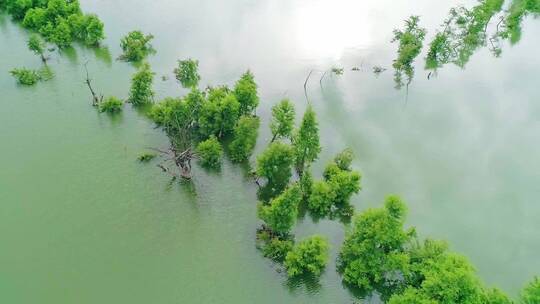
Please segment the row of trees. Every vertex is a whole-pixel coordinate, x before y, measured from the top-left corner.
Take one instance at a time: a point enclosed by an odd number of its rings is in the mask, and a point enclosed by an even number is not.
[[[338,258],[338,267],[345,283],[358,289],[366,295],[377,293],[386,302],[393,304],[428,303],[449,303],[508,304],[513,303],[503,292],[495,288],[487,288],[481,281],[474,268],[465,257],[449,250],[448,245],[442,241],[427,239],[422,242],[418,240],[415,228],[404,228],[407,210],[406,206],[398,196],[388,196],[382,208],[366,210],[355,218],[351,231],[347,235]],[[540,303],[540,281],[536,277],[523,291],[519,303],[529,304]]]
[[[40,34],[48,41],[55,44],[61,48],[69,47],[74,41],[79,41],[88,46],[97,46],[104,38],[103,24],[97,16],[92,14],[83,14],[77,0],[4,0],[0,2],[0,9],[4,9],[12,16],[14,20],[21,21],[23,26]]]
[[[492,53],[497,57],[502,53],[502,42],[508,40],[513,45],[521,39],[522,23],[526,16],[531,15],[536,17],[540,15],[540,0],[512,0],[508,10],[504,14],[500,14],[503,9],[504,0],[478,0],[479,3],[470,9],[464,6],[451,8],[449,15],[430,43],[425,62],[425,69],[430,71],[429,77],[440,68],[449,63],[453,63],[462,68],[467,64],[473,54],[482,47],[488,46]],[[406,84],[410,84],[414,76],[414,69],[413,64],[416,57],[420,54],[426,33],[425,29],[419,27],[419,16],[411,16],[406,22],[404,30],[395,29],[393,42],[399,42],[398,55],[394,62],[396,88],[400,88],[404,85],[403,76],[407,77]],[[498,15],[500,16],[494,25],[494,31],[490,34],[487,29],[490,23]]]

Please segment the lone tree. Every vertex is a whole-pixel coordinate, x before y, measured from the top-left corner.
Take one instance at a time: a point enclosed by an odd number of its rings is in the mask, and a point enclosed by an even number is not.
[[[36,54],[39,55],[43,63],[45,64],[47,63],[47,59],[45,56],[46,45],[45,41],[43,41],[39,35],[35,34],[31,34],[27,44],[29,49],[30,50]]]
[[[152,89],[152,85],[154,76],[154,73],[152,72],[148,63],[144,63],[139,69],[136,74],[132,77],[132,83],[129,96],[129,101],[134,105],[139,105],[152,103],[153,99],[154,93]]]
[[[155,51],[150,43],[150,41],[155,37],[151,34],[145,35],[140,31],[132,31],[126,36],[121,40],[121,46],[123,53],[119,59],[132,62],[138,62],[144,59],[150,54],[154,53]]]
[[[283,138],[287,138],[291,139],[293,130],[294,129],[295,111],[294,105],[287,99],[283,99],[276,105],[272,107],[272,119],[270,124],[270,128],[273,136],[271,142],[273,142],[277,139]]]
[[[280,188],[288,183],[292,175],[292,167],[294,160],[294,153],[292,149],[289,145],[279,142],[274,142],[257,158],[257,175],[263,177],[267,178],[269,184]]]
[[[329,245],[327,239],[318,235],[316,235],[304,240],[294,247],[286,256],[285,262],[284,264],[287,270],[289,277],[292,277],[304,274],[311,274],[317,276],[319,276],[325,268],[329,258]]]
[[[253,75],[248,69],[236,83],[234,89],[234,93],[236,97],[240,104],[240,114],[244,115],[253,113],[257,107],[259,103],[259,99],[257,89],[258,88]]]
[[[234,130],[234,138],[229,147],[232,160],[236,162],[240,162],[245,161],[248,159],[256,145],[260,121],[258,117],[246,116],[242,116],[239,120],[237,125]]]
[[[285,235],[289,233],[289,232],[296,222],[298,211],[298,206],[302,197],[300,189],[297,185],[292,185],[282,193],[282,194],[270,201],[271,202],[267,205],[260,204],[258,211],[259,218],[265,222],[268,227],[275,233]]]
[[[189,59],[184,60],[178,60],[178,67],[174,71],[176,78],[181,84],[185,88],[190,88],[197,87],[199,82],[201,78],[198,72],[198,67],[199,63],[197,60]]]
[[[299,175],[302,176],[306,166],[316,160],[321,150],[320,144],[318,124],[316,119],[316,115],[311,105],[309,105],[304,115],[299,129],[294,137],[293,143],[296,161],[296,169]]]

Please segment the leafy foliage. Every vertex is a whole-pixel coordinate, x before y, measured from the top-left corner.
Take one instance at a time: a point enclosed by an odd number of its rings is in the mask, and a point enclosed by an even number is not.
[[[289,145],[279,142],[273,142],[257,159],[257,173],[259,176],[266,177],[269,183],[275,185],[286,185],[291,177],[292,175],[292,166],[294,159],[294,153],[292,149]]]
[[[521,294],[521,303],[524,304],[536,304],[540,303],[540,279],[536,276],[523,290]]]
[[[48,41],[56,44],[62,48],[69,47],[73,41],[77,40],[89,46],[97,46],[104,37],[104,26],[97,16],[83,14],[78,1],[68,0],[6,0],[6,10],[12,15],[15,20],[21,20],[24,27],[39,33]]]
[[[22,85],[29,86],[31,86],[37,84],[41,79],[41,77],[37,71],[24,68],[17,68],[10,71],[10,74],[17,79],[17,82]]]
[[[246,116],[242,116],[239,120],[237,125],[234,130],[234,139],[229,146],[231,157],[233,161],[237,162],[241,162],[247,160],[255,147],[257,140],[260,121],[258,117]]]
[[[119,58],[126,61],[135,62],[139,62],[155,51],[150,43],[150,41],[155,37],[151,34],[145,35],[140,31],[132,31],[125,36],[121,41],[120,45],[124,53]]]
[[[152,85],[154,76],[154,73],[152,72],[148,63],[144,63],[135,74],[132,78],[132,82],[130,91],[129,100],[133,105],[139,105],[151,103],[153,99],[154,93],[152,89]]]
[[[239,113],[240,105],[234,94],[231,93],[227,87],[209,88],[207,99],[202,104],[198,121],[199,129],[201,136],[206,137],[213,135],[220,138],[229,133],[233,130],[239,118]]]
[[[360,173],[351,169],[351,165],[354,155],[351,149],[346,149],[337,155],[334,159],[326,168],[323,175],[325,180],[314,183],[308,201],[308,209],[318,216],[339,215],[347,217],[351,217],[353,208],[350,204],[350,200],[352,196],[360,191],[361,187],[360,183],[361,177]]]
[[[512,44],[517,43],[521,39],[522,25],[523,20],[527,15],[532,14],[536,17],[540,15],[540,1],[536,0],[513,0],[507,15],[505,17],[502,30],[494,35],[494,39],[500,38],[505,39],[509,39]]]
[[[31,34],[27,44],[30,51],[34,52],[34,53],[43,57],[46,47],[46,43],[42,40],[40,36],[36,34]]]
[[[300,189],[298,185],[292,185],[285,190],[282,194],[270,201],[271,202],[267,205],[260,204],[258,210],[258,215],[261,220],[263,220],[266,224],[273,232],[284,235],[289,232],[296,222],[298,211],[298,206],[302,197]]]
[[[221,160],[223,152],[221,145],[215,136],[211,136],[210,138],[198,144],[197,149],[197,153],[199,157],[201,164],[205,166],[212,167],[219,167],[221,163]]]
[[[241,77],[236,83],[234,89],[234,93],[237,99],[240,104],[240,115],[251,114],[256,109],[259,103],[259,99],[257,89],[257,85],[254,79],[253,75],[248,69]]]
[[[99,104],[99,112],[116,113],[122,111],[123,103],[124,105],[123,101],[118,98],[114,97],[110,97],[106,99],[106,100]]]
[[[198,68],[199,62],[196,60],[190,59],[185,60],[178,60],[178,67],[174,71],[177,80],[181,83],[184,88],[191,88],[197,86],[201,78],[198,72]]]
[[[401,276],[408,272],[409,256],[406,251],[408,243],[414,235],[414,230],[404,230],[404,225],[406,210],[405,204],[397,196],[391,196],[386,199],[384,208],[378,209],[369,209],[355,218],[352,230],[346,237],[339,258],[339,267],[345,282],[358,288],[365,293],[376,291],[383,295],[392,294],[401,284]]]
[[[265,229],[259,229],[257,232],[257,237],[258,241],[263,244],[258,248],[261,248],[264,256],[273,260],[277,262],[283,262],[287,254],[292,250],[294,245],[294,241],[290,237],[286,236],[277,236],[273,234],[271,230]]]
[[[36,84],[41,81],[48,81],[54,77],[54,73],[46,66],[38,70],[33,70],[25,68],[16,68],[10,71],[11,75],[16,78],[18,84],[27,86],[31,86]]]
[[[407,84],[410,84],[414,76],[414,70],[413,63],[415,59],[420,53],[423,46],[423,41],[426,34],[426,30],[419,27],[419,21],[421,19],[417,16],[411,16],[409,19],[405,20],[405,30],[394,30],[394,37],[392,42],[399,42],[398,53],[398,57],[394,61],[393,66],[395,70],[394,79],[396,83],[396,88],[399,89],[404,85],[403,78],[403,73],[407,78]]]
[[[285,265],[288,275],[291,277],[297,276],[303,274],[312,274],[318,277],[324,269],[328,261],[329,255],[329,245],[327,240],[321,236],[315,235],[301,242],[293,248],[293,250],[288,253],[285,260]]]
[[[293,142],[295,157],[296,169],[300,176],[303,173],[307,164],[309,164],[316,160],[321,150],[320,143],[318,124],[316,119],[316,115],[311,105],[309,105],[305,112],[299,129],[295,134]]]
[[[294,127],[295,113],[295,109],[293,104],[287,99],[283,99],[279,103],[272,107],[272,119],[270,125],[271,132],[273,137],[272,142],[278,139],[283,138],[287,138],[292,139],[292,134]]]
[[[501,11],[504,0],[480,0],[478,5],[474,6],[471,10],[462,6],[453,8],[450,11],[448,19],[443,24],[444,30],[437,33],[430,45],[426,60],[426,69],[431,70],[435,70],[446,64],[451,62],[461,67],[464,67],[476,50],[481,47],[487,44],[488,38],[486,33],[487,27],[490,21],[497,13]]]

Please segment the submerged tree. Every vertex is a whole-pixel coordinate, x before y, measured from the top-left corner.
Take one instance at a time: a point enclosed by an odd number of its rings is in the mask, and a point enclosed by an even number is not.
[[[270,201],[269,205],[260,204],[258,211],[259,218],[265,222],[268,227],[275,233],[284,235],[288,234],[296,222],[298,211],[298,206],[302,197],[300,189],[297,185],[292,185],[283,192],[282,194]]]
[[[254,79],[254,76],[248,69],[236,83],[234,89],[234,93],[237,99],[240,104],[240,114],[244,115],[253,113],[253,112],[257,107],[259,103],[259,99],[257,89],[257,85]]]
[[[409,85],[414,77],[414,69],[413,64],[415,59],[420,53],[423,46],[423,41],[427,31],[418,25],[420,18],[417,16],[411,16],[409,19],[405,20],[405,30],[394,30],[394,37],[392,42],[399,42],[398,53],[398,57],[394,61],[393,66],[395,70],[394,79],[396,84],[396,88],[399,89],[405,84],[403,80],[403,74],[408,78],[406,84]]]
[[[78,1],[64,0],[6,0],[6,7],[9,13],[17,20],[22,20],[23,26],[40,34],[48,41],[56,44],[61,48],[69,47],[73,41],[79,41],[88,46],[98,46],[100,42],[104,37],[103,24],[96,15],[83,15]]]
[[[45,58],[46,43],[42,40],[40,36],[36,34],[31,34],[27,44],[29,49],[30,50],[36,54],[39,55],[43,63],[46,64],[47,60],[46,56]]]
[[[134,75],[132,78],[132,82],[130,91],[129,100],[133,105],[139,105],[152,103],[153,99],[154,93],[152,89],[152,85],[154,76],[154,73],[152,72],[148,63],[144,63]]]
[[[110,97],[99,103],[99,112],[116,113],[121,112],[124,104],[124,102],[120,99],[116,97]]]
[[[197,154],[199,158],[202,165],[215,168],[221,166],[221,160],[223,152],[221,145],[215,136],[211,136],[210,138],[198,144],[197,149]]]
[[[198,123],[200,135],[204,138],[214,135],[218,138],[222,138],[223,136],[232,132],[240,116],[240,105],[234,94],[233,95],[227,87],[218,87],[216,88],[209,88],[207,94],[207,99],[202,103],[198,119]]]
[[[292,134],[294,127],[295,113],[295,109],[293,104],[287,99],[283,99],[279,103],[272,107],[272,119],[270,124],[270,128],[273,136],[271,142],[273,142],[277,139],[283,138],[287,138],[292,139]]]
[[[311,105],[309,105],[304,115],[299,129],[294,136],[293,145],[294,146],[296,170],[300,176],[302,175],[307,165],[308,165],[317,159],[320,152],[321,151],[318,124],[316,119],[316,115]]]
[[[199,82],[201,78],[198,72],[198,67],[199,63],[197,60],[189,59],[184,60],[178,60],[178,67],[174,71],[177,80],[181,83],[184,88],[188,88],[197,87]]]
[[[154,37],[152,34],[145,35],[140,31],[132,31],[126,36],[121,40],[121,46],[123,53],[119,59],[132,62],[138,62],[144,59],[149,55],[155,52],[150,42]]]
[[[287,270],[289,277],[292,277],[304,274],[311,274],[316,276],[320,275],[326,266],[329,256],[329,245],[327,239],[319,235],[315,235],[304,240],[294,247],[286,256],[285,262],[284,264]]]
[[[17,79],[17,82],[22,85],[29,86],[31,86],[36,84],[42,79],[37,71],[24,68],[18,68],[10,71],[10,74]]]
[[[273,185],[280,188],[286,185],[289,181],[292,175],[292,167],[294,160],[294,154],[293,150],[289,145],[279,142],[273,142],[257,159],[257,175],[261,177],[265,177],[270,185]]]
[[[234,130],[234,138],[229,147],[232,160],[236,162],[241,162],[247,160],[255,147],[257,140],[260,121],[258,117],[246,116],[242,116],[239,120],[237,125]]]
[[[409,257],[407,250],[407,245],[415,234],[413,230],[405,230],[404,226],[406,211],[406,205],[397,196],[391,196],[386,199],[384,208],[378,209],[369,209],[358,216],[354,221],[352,231],[347,235],[339,256],[339,267],[345,282],[360,289],[364,293],[369,294],[375,291],[386,296],[392,294],[401,289],[402,283],[401,277],[407,272]]]
[[[520,299],[522,304],[536,304],[540,303],[540,279],[536,276],[523,290],[521,294],[521,299]]]

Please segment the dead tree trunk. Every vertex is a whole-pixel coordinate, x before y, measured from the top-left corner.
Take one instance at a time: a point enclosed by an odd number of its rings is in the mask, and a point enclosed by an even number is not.
[[[98,106],[103,100],[103,96],[102,94],[98,95],[96,93],[92,86],[91,81],[87,67],[88,61],[84,64],[84,66],[86,73],[86,77],[85,82],[89,89],[91,93],[92,97],[92,106]]]

